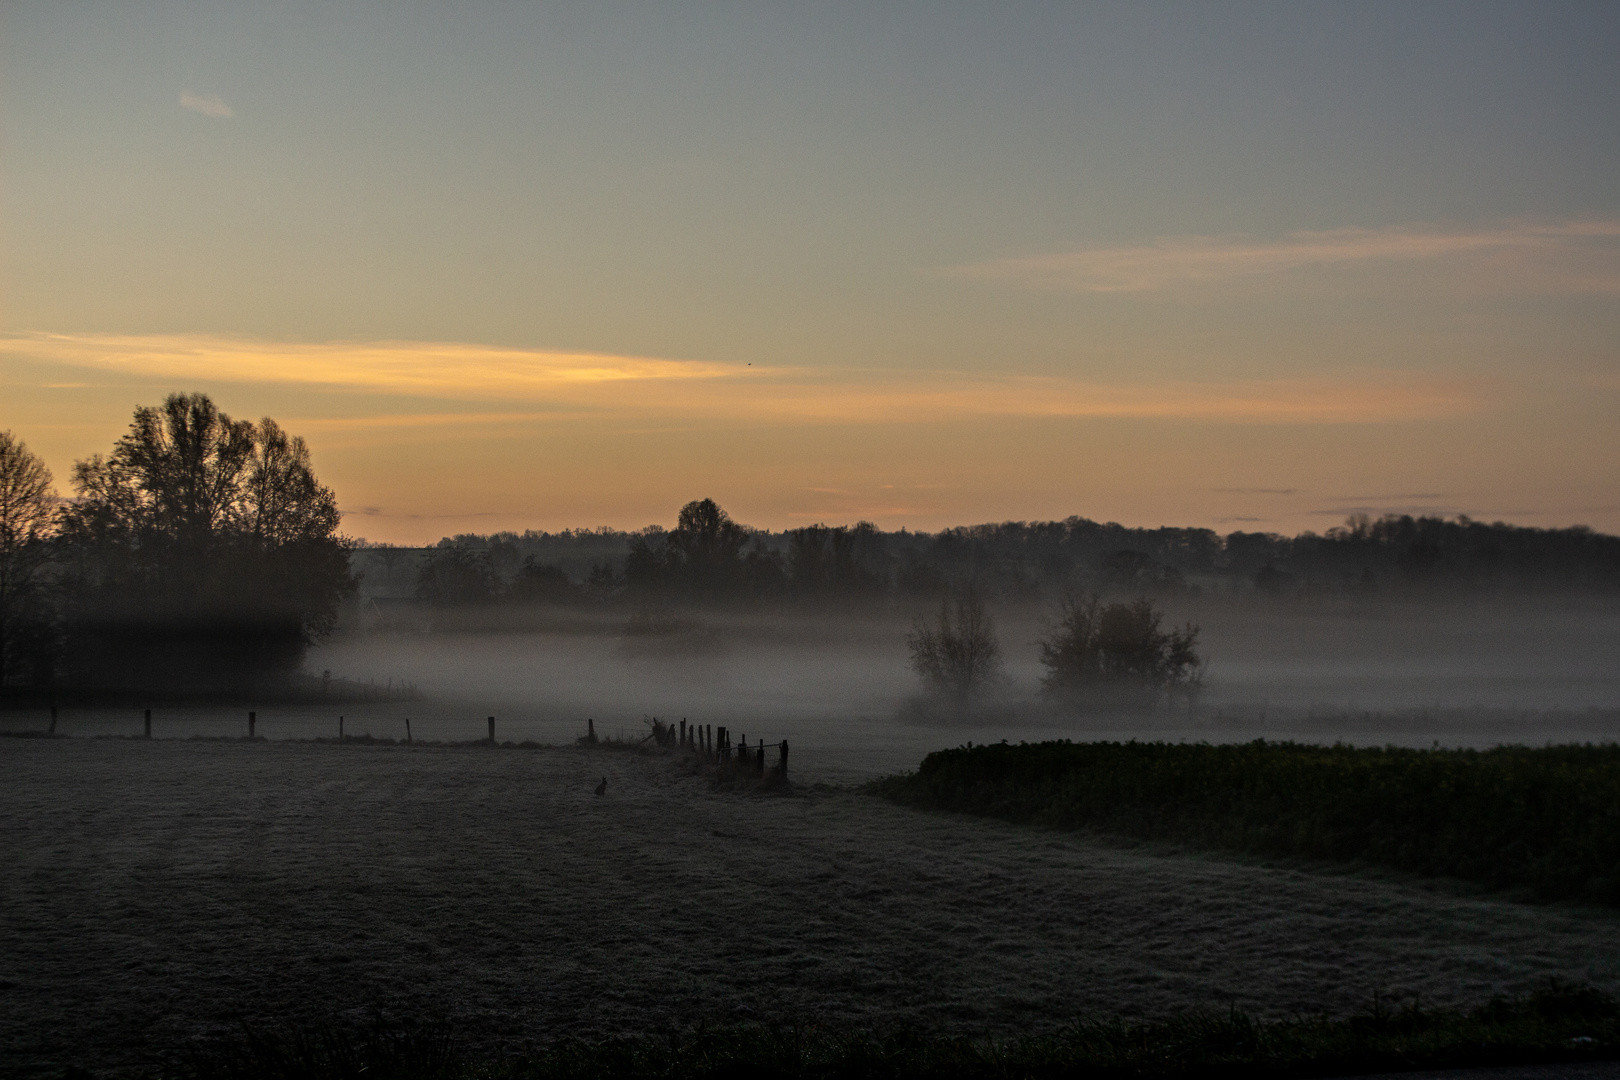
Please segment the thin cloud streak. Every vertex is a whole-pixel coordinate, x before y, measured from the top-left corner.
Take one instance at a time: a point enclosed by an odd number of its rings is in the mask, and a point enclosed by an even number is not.
[[[578,414],[556,411],[503,412],[475,412],[416,413],[334,417],[330,416],[289,417],[287,422],[296,424],[300,430],[317,431],[344,431],[368,429],[473,426],[546,422],[569,418]]]
[[[730,368],[696,362],[569,352],[509,349],[462,343],[370,342],[287,343],[198,335],[144,336],[35,334],[0,340],[0,355],[15,355],[112,372],[185,378],[222,378],[234,381],[292,383],[413,395],[532,399],[536,393],[570,385],[650,379],[710,378],[729,373]]]
[[[1319,268],[1373,267],[1447,260],[1463,264],[1458,269],[1484,279],[1485,287],[1620,295],[1620,221],[1595,220],[1540,224],[1519,223],[1472,231],[1445,230],[1423,225],[1294,232],[1275,242],[1246,237],[1194,236],[1160,238],[1143,245],[1080,248],[1072,251],[993,260],[949,268],[942,275],[962,279],[1001,282],[1038,290],[1089,293],[1141,293]]]
[[[195,336],[35,335],[0,338],[0,356],[208,386],[221,382],[288,384],[334,391],[540,406],[532,411],[474,412],[466,409],[315,421],[324,427],[400,426],[643,419],[818,424],[910,424],[986,417],[1162,419],[1221,423],[1332,424],[1420,420],[1475,414],[1492,407],[1497,389],[1487,381],[1377,369],[1322,377],[1222,382],[1101,383],[1055,376],[986,375],[943,371],[900,372],[766,367],[693,361],[499,348],[463,343],[351,342],[293,344]]]
[[[185,109],[216,119],[226,119],[234,117],[234,111],[218,95],[199,95],[189,91],[185,91],[180,94],[179,103]]]

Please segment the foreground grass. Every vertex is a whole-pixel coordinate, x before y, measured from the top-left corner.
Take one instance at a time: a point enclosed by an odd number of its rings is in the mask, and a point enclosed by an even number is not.
[[[1580,899],[1620,905],[1620,748],[1614,745],[1470,750],[1328,747],[1258,741],[1243,745],[1063,742],[967,747],[930,753],[916,772],[883,779],[873,786],[879,794],[907,805],[972,813],[1061,828],[1086,828],[1263,854],[1377,863],[1426,874],[1452,875],[1492,886],[1524,886],[1546,899]]]
[[[1497,999],[1468,1012],[1378,1006],[1356,1017],[1257,1021],[1241,1013],[1183,1017],[1159,1023],[1081,1022],[1058,1034],[1010,1039],[976,1039],[912,1034],[841,1034],[798,1025],[705,1028],[657,1037],[557,1041],[521,1057],[483,1062],[460,1054],[453,1032],[437,1026],[360,1032],[249,1033],[234,1045],[195,1058],[173,1076],[227,1080],[550,1080],[554,1078],[884,1078],[888,1080],[943,1077],[1026,1078],[1085,1076],[1104,1078],[1251,1077],[1308,1077],[1475,1065],[1603,1060],[1620,1056],[1620,1006],[1598,990],[1552,983],[1525,999]]]

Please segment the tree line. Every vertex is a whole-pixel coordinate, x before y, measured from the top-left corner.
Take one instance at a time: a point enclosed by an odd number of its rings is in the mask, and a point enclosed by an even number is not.
[[[130,430],[107,452],[74,463],[71,498],[58,498],[44,463],[10,432],[0,432],[0,687],[57,687],[111,689],[234,689],[287,676],[300,666],[306,646],[332,630],[342,601],[356,589],[334,494],[314,476],[307,444],[267,417],[257,422],[232,419],[203,394],[173,394],[161,406],[136,408]]]
[[[1060,522],[1012,522],[947,529],[937,533],[881,530],[867,521],[851,526],[815,525],[776,533],[739,524],[711,499],[683,506],[672,529],[655,526],[632,532],[607,529],[447,537],[413,563],[414,592],[423,601],[444,606],[536,602],[570,604],[633,602],[869,601],[941,598],[966,582],[1001,599],[1053,600],[1070,592],[1159,597],[1203,591],[1309,598],[1526,591],[1614,592],[1620,589],[1620,539],[1583,527],[1544,529],[1458,519],[1352,516],[1342,527],[1292,536],[1185,528],[1138,529],[1073,517]],[[360,550],[355,559],[380,559],[385,552]]]

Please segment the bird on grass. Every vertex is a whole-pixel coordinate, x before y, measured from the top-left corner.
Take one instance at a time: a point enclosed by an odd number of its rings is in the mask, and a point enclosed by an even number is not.
[[[603,796],[605,793],[607,785],[607,780],[605,776],[601,779],[601,783],[594,789],[596,796]]]

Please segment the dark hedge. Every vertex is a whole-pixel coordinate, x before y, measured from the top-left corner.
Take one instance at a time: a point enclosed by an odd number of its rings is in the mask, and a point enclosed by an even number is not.
[[[1259,854],[1376,863],[1420,873],[1460,877],[1495,887],[1526,886],[1540,897],[1620,904],[1620,746],[1581,745],[1477,750],[1329,747],[1259,741],[1240,745],[1063,742],[969,746],[929,754],[916,772],[877,781],[876,792],[899,803],[1066,829],[1082,828]]]

